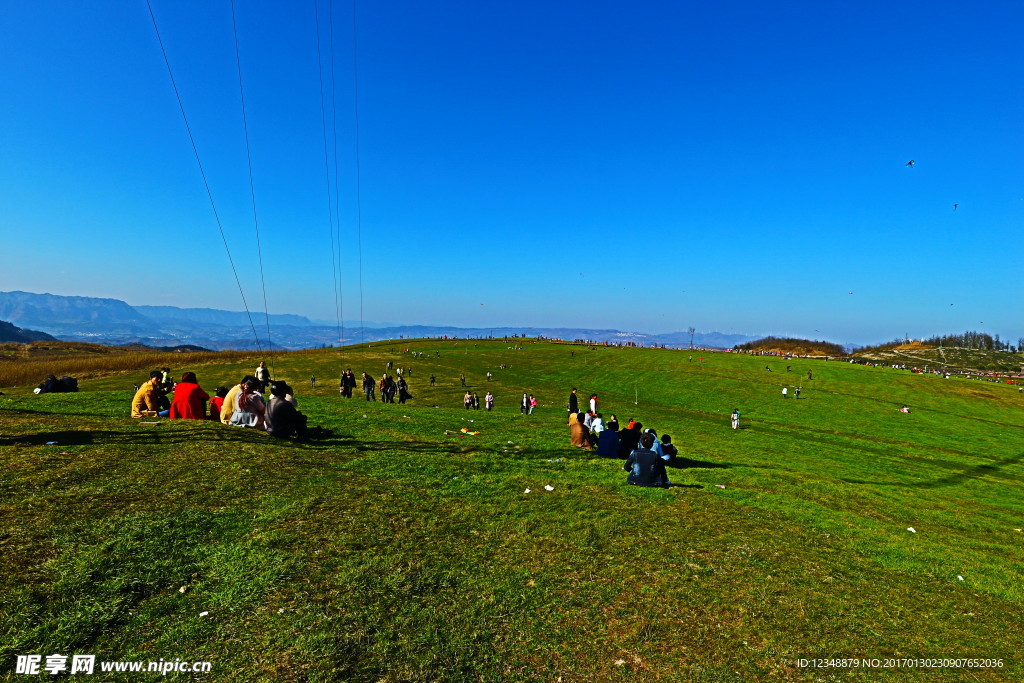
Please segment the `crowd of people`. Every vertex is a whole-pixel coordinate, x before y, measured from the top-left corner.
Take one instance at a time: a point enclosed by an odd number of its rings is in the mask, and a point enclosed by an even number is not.
[[[170,379],[169,368],[150,371],[148,380],[136,388],[131,407],[132,418],[153,417],[165,417],[170,419],[217,420],[227,425],[257,429],[279,438],[309,439],[330,436],[330,431],[319,427],[309,428],[307,416],[300,412],[291,386],[282,380],[272,381],[269,370],[262,361],[253,374],[244,376],[239,383],[229,388],[220,386],[215,389],[212,397],[200,387],[196,374],[190,371],[185,372],[177,383]],[[270,399],[265,398],[269,389]]]
[[[625,459],[624,469],[628,471],[627,483],[643,486],[671,486],[665,467],[678,465],[678,451],[668,434],[658,435],[654,429],[645,429],[641,422],[630,419],[621,429],[617,416],[612,414],[606,422],[602,413],[597,411],[597,394],[592,394],[589,400],[589,410],[580,410],[577,389],[572,388],[567,405],[568,422],[571,445],[603,457]],[[738,409],[734,413],[734,425],[738,426]]]

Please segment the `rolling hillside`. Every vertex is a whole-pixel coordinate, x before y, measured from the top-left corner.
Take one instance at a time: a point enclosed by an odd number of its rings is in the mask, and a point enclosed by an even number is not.
[[[0,661],[11,668],[17,654],[96,654],[99,660],[210,661],[204,681],[542,681],[1019,680],[1024,673],[1024,593],[1018,577],[1024,554],[1023,398],[1015,386],[822,360],[775,361],[738,354],[645,349],[568,347],[551,343],[404,340],[356,348],[281,354],[272,359],[275,377],[289,380],[309,421],[335,430],[331,439],[308,443],[277,441],[254,431],[208,422],[129,419],[129,386],[145,373],[118,373],[81,382],[81,393],[35,396],[20,388],[0,397],[1,591],[5,597]],[[668,490],[627,487],[622,462],[570,447],[564,402],[573,386],[598,396],[601,411],[669,433],[683,455]],[[405,369],[415,399],[405,406],[338,397],[336,376],[344,366],[379,377],[388,361]],[[195,369],[204,388],[232,384],[253,368],[249,357],[198,366],[174,365],[172,373]],[[460,400],[465,390],[496,395],[494,412],[464,410]],[[525,391],[540,399],[534,415],[521,415],[517,403]],[[811,662],[841,659],[859,665],[817,669]],[[800,400],[781,397],[782,386],[803,388]],[[742,411],[741,430],[729,429],[732,408]]]

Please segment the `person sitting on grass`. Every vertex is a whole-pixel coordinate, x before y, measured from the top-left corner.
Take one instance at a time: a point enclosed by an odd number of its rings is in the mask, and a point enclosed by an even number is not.
[[[234,404],[235,408],[231,415],[229,423],[235,426],[250,427],[265,431],[267,427],[266,418],[266,406],[259,390],[262,384],[258,379],[250,378],[241,385],[241,390],[237,393]]]
[[[654,438],[653,444],[651,448],[660,458],[664,458],[664,452],[661,443],[655,430],[653,429],[647,429],[646,432],[651,434]]]
[[[654,435],[645,432],[640,438],[640,448],[632,451],[629,455],[623,469],[629,472],[627,479],[627,484],[646,487],[667,487],[671,485],[668,479],[664,461],[650,448],[654,442]]]
[[[597,441],[597,449],[596,453],[598,457],[619,458],[619,435],[617,429],[609,428],[603,430],[598,434]]]
[[[231,417],[236,407],[236,403],[238,395],[242,390],[243,386],[249,381],[258,381],[252,376],[248,375],[243,377],[239,383],[227,391],[225,395],[220,413],[220,419],[223,424],[230,424]]]
[[[131,417],[135,418],[148,417],[168,417],[169,410],[160,410],[160,400],[163,396],[160,386],[163,378],[163,373],[159,370],[152,370],[148,379],[139,389],[134,396],[131,409]]]
[[[170,408],[169,415],[170,419],[194,419],[201,420],[205,418],[206,412],[206,402],[210,397],[198,384],[195,373],[190,371],[184,373],[180,382],[175,386],[173,395],[174,399]]]
[[[676,463],[678,455],[678,450],[672,443],[671,436],[667,434],[663,434],[661,437],[662,447],[662,458],[667,464],[672,465]]]
[[[570,427],[571,445],[577,447],[589,450],[592,448],[589,431],[583,422],[582,414],[578,414],[578,418]]]
[[[215,395],[210,400],[210,404],[209,415],[210,419],[219,420],[225,397],[228,393],[228,388],[219,385],[215,390]]]
[[[619,431],[620,444],[619,449],[619,457],[624,459],[628,457],[629,453],[638,447],[642,430],[642,424],[631,420],[630,421],[631,426]]]
[[[272,396],[266,411],[267,422],[267,431],[271,436],[283,439],[293,437],[300,439],[309,439],[309,431],[307,427],[307,417],[296,409],[294,405],[286,398],[293,393],[290,386],[282,381],[272,382],[270,389]]]

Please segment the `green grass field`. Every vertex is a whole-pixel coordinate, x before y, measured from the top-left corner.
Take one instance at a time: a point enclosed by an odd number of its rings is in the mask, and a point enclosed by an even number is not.
[[[265,681],[704,681],[847,680],[1010,681],[1024,678],[1024,592],[1020,579],[1024,539],[1024,399],[1013,386],[815,360],[784,360],[715,353],[571,346],[546,343],[403,341],[363,348],[295,353],[277,357],[274,374],[295,386],[302,411],[337,435],[312,444],[275,441],[263,434],[209,422],[128,419],[131,385],[146,373],[83,380],[81,393],[34,396],[21,388],[0,396],[0,595],[0,677],[34,680],[14,673],[16,654],[94,654],[98,661],[210,661],[207,674],[169,673],[170,680]],[[570,446],[564,406],[572,386],[600,396],[601,411],[671,434],[688,467],[670,470],[673,488],[652,490],[626,486],[622,461],[599,459]],[[412,370],[410,405],[385,405],[338,397],[337,377],[344,366],[379,377],[388,360]],[[204,388],[235,384],[250,364],[194,367]],[[495,412],[463,410],[460,372],[474,391],[496,393]],[[878,660],[879,667],[814,668],[798,662],[841,658]],[[924,666],[943,658],[1002,660],[1002,667]],[[521,416],[517,401],[524,391],[536,394],[541,404],[533,416]],[[98,673],[97,680],[154,680],[155,673]],[[735,406],[743,412],[742,430],[732,431],[727,416]],[[803,388],[800,400],[780,396],[785,383]],[[415,361],[402,348],[426,353]]]

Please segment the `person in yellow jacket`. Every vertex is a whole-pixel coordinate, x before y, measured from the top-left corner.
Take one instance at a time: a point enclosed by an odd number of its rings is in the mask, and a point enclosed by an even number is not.
[[[165,418],[170,412],[166,410],[160,411],[159,401],[163,394],[159,388],[164,374],[158,370],[150,371],[150,378],[138,390],[133,399],[131,410],[131,417],[135,418],[160,416]]]
[[[225,424],[229,424],[231,416],[236,408],[237,396],[242,391],[242,386],[248,378],[247,376],[238,384],[230,388],[223,401],[220,413],[220,421]]]

